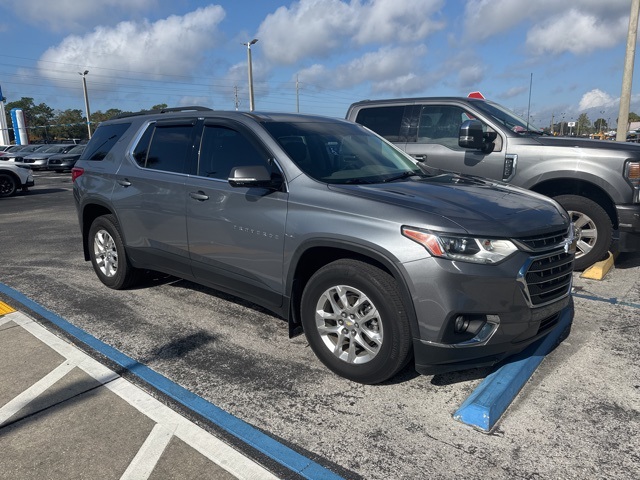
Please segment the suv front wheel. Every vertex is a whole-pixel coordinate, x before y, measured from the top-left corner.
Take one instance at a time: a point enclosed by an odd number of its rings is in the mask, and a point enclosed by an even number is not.
[[[311,277],[304,290],[301,305],[301,317],[305,335],[316,356],[330,369],[339,375],[360,383],[371,384],[383,382],[397,373],[410,360],[411,338],[409,323],[396,281],[387,273],[367,263],[350,259],[342,259],[324,266]]]
[[[95,272],[102,283],[111,288],[117,290],[129,288],[139,281],[140,271],[131,266],[127,256],[117,220],[113,215],[103,215],[94,220],[90,228],[88,238],[90,257]]]

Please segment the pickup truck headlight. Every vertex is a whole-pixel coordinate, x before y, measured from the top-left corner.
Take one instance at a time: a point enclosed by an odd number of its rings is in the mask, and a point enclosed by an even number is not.
[[[487,264],[495,264],[504,260],[519,250],[509,239],[496,239],[437,233],[412,227],[404,226],[401,231],[404,236],[420,244],[433,256],[472,263]]]

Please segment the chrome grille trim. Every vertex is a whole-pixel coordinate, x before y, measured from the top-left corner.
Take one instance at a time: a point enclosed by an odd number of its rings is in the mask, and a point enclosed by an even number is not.
[[[540,236],[535,236],[513,239],[512,240],[519,248],[525,251],[532,252],[548,251],[558,248],[563,247],[567,241],[567,239],[572,237],[572,232],[568,229],[563,229]]]
[[[527,303],[532,307],[541,307],[566,297],[570,294],[572,285],[574,254],[559,250],[548,254],[529,258],[519,271],[517,279],[522,285]]]

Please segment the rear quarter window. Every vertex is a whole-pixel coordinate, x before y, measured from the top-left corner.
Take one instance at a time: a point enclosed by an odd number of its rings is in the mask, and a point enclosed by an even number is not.
[[[100,161],[104,159],[113,147],[130,126],[130,123],[119,123],[115,124],[101,125],[95,132],[86,147],[81,157],[81,160],[85,160]]]
[[[358,123],[372,130],[389,141],[394,142],[400,141],[401,130],[405,108],[404,106],[384,106],[382,107],[376,107],[364,108],[359,111],[355,120]]]

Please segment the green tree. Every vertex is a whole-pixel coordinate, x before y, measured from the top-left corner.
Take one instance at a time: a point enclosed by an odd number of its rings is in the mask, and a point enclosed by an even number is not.
[[[7,125],[12,125],[10,114],[11,110],[15,108],[23,109],[25,120],[29,135],[30,140],[47,140],[49,128],[55,115],[54,110],[44,103],[36,105],[32,97],[22,97],[20,100],[7,103],[5,107],[7,115]]]
[[[85,117],[80,109],[68,109],[64,111],[56,111],[57,115],[53,121],[55,125],[50,129],[50,133],[54,135],[55,139],[69,139],[76,138],[83,139],[88,138],[88,132],[86,126]]]
[[[576,127],[577,134],[581,136],[586,135],[592,133],[591,128],[591,121],[586,113],[581,113],[578,118]]]
[[[629,115],[628,120],[629,118],[629,122],[636,122],[640,121],[640,115],[637,114],[633,112],[630,112]]]
[[[112,108],[104,112],[99,110],[91,114],[92,130],[93,130],[97,127],[99,123],[106,121],[114,117],[124,113],[126,113],[119,109]]]
[[[167,108],[169,106],[165,103],[160,103],[162,104],[158,104],[151,107],[151,110],[162,110]]]
[[[607,130],[608,126],[606,120],[602,118],[598,118],[594,123],[594,128],[596,132],[603,132]]]

